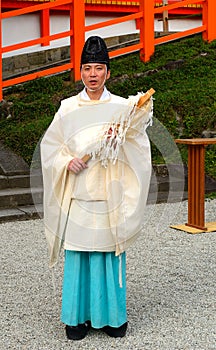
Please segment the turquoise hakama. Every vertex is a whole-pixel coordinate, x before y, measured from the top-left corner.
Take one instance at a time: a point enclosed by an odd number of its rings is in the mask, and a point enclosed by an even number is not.
[[[107,325],[114,327],[119,327],[127,321],[126,300],[126,255],[124,252],[120,257],[115,256],[115,252],[84,252],[65,250],[64,275],[62,293],[62,306],[61,321],[67,325],[74,326],[90,321],[93,328],[101,328]],[[120,279],[122,284],[120,287]]]

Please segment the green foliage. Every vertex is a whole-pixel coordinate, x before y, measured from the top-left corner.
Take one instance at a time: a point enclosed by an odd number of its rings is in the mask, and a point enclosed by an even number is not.
[[[42,95],[47,94],[45,95],[50,94],[50,95],[63,88],[63,82],[61,77],[59,76],[53,76],[52,79],[44,78],[42,78],[30,81],[23,85],[23,91],[24,91],[29,94],[34,94],[36,93],[42,96]]]
[[[0,123],[0,130],[1,139],[4,143],[6,145],[18,154],[22,156],[29,165],[36,146],[38,142],[42,136],[49,125],[53,117],[44,116],[43,114],[43,119],[39,119],[25,122],[18,123],[10,122],[10,120],[5,121]],[[4,135],[3,131],[4,129]]]
[[[120,95],[126,98],[130,95],[134,95],[139,91],[145,91],[152,87],[156,90],[154,104],[154,116],[168,131],[172,138],[184,138],[201,137],[203,130],[214,130],[216,126],[216,41],[209,43],[203,41],[200,35],[162,45],[156,47],[155,53],[149,62],[143,63],[139,57],[139,53],[135,53],[116,58],[111,60],[111,77],[106,86],[115,94]],[[13,102],[12,113],[12,118],[0,120],[0,140],[10,147],[30,163],[35,148],[39,140],[51,121],[62,99],[77,93],[80,86],[70,83],[70,72],[46,78],[42,78],[8,89],[4,94],[4,99]],[[216,178],[216,154],[214,147],[206,147],[206,172]],[[153,163],[163,163],[164,159],[156,146],[152,142]],[[187,162],[187,147],[179,147],[183,160]],[[176,61],[180,63],[175,66],[169,65]]]
[[[212,192],[210,193],[205,195],[205,198],[210,199],[208,200],[216,199],[216,192]]]
[[[209,145],[206,149],[205,164],[205,168],[206,174],[207,174],[215,178],[216,178],[216,146],[214,145]]]

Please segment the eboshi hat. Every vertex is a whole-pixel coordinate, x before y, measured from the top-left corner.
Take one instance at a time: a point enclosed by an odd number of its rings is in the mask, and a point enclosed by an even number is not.
[[[100,37],[98,36],[90,36],[86,41],[83,48],[81,56],[81,61],[80,63],[82,67],[82,64],[91,63],[99,63],[106,64],[108,70],[110,69],[110,65],[108,51],[105,41]]]

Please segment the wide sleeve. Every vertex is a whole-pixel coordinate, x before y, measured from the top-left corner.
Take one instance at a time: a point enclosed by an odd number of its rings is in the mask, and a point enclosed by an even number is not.
[[[112,234],[116,244],[116,256],[124,251],[128,245],[129,240],[132,243],[140,233],[144,224],[144,217],[149,189],[152,169],[151,158],[151,152],[150,143],[145,129],[151,124],[152,114],[152,101],[150,101],[141,109],[136,111],[132,117],[131,122],[126,131],[124,139],[118,151],[118,158],[113,162],[107,162],[107,192],[109,195],[107,199],[109,220]]]
[[[68,164],[73,157],[68,147],[64,141],[64,136],[62,126],[61,117],[57,112],[51,124],[47,130],[41,142],[41,159],[43,179],[43,185],[44,195],[43,200],[44,214],[45,234],[48,242],[49,258],[49,264],[51,268],[57,261],[64,238],[64,231],[70,204],[70,189],[72,185],[71,182],[73,176],[71,177],[67,169]]]

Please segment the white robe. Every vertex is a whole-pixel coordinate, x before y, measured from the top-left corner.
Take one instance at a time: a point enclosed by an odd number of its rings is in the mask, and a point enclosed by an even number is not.
[[[44,136],[41,143],[41,155],[44,190],[44,214],[45,232],[48,243],[50,256],[50,267],[57,262],[60,250],[64,243],[64,249],[84,251],[115,251],[117,256],[130,246],[142,229],[142,222],[149,188],[151,173],[151,158],[149,141],[145,130],[152,118],[152,98],[148,101],[142,109],[135,110],[134,105],[138,100],[139,95],[127,99],[108,93],[105,99],[97,101],[82,100],[82,94],[63,100],[59,109]],[[81,157],[89,153],[94,157],[88,162],[88,168],[76,175],[66,169],[73,157]],[[104,135],[110,126],[119,130],[117,139],[110,139],[109,143]]]

